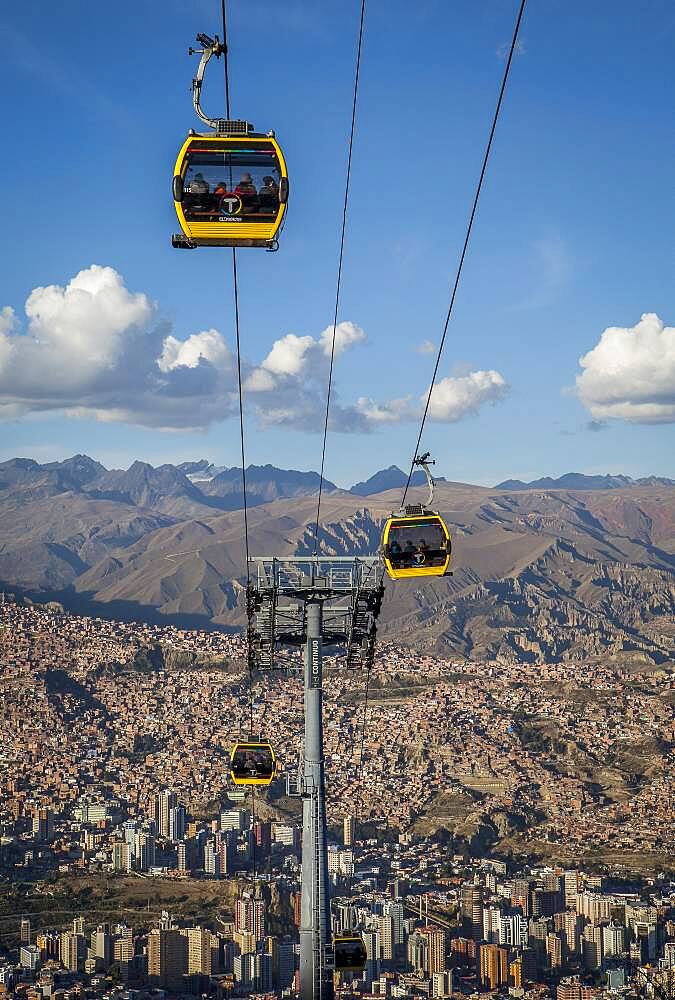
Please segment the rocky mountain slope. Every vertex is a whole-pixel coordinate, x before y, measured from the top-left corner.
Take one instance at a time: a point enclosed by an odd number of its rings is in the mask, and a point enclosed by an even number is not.
[[[452,578],[388,584],[381,621],[381,635],[444,654],[482,660],[544,662],[601,655],[659,663],[673,658],[675,647],[675,487],[666,484],[618,486],[603,490],[517,489],[508,491],[441,482],[437,491],[438,507],[447,519],[454,545]],[[55,598],[71,608],[121,617],[163,619],[188,624],[235,626],[243,624],[243,519],[241,510],[223,510],[178,467],[135,464],[125,473],[108,472],[78,455],[66,469],[18,460],[0,466],[0,579],[5,587],[35,596]],[[248,512],[251,554],[303,554],[313,549],[314,481],[310,472],[269,477],[264,468],[259,477],[259,503]],[[337,489],[324,495],[319,551],[327,555],[376,553],[384,517],[399,503],[399,490],[394,489],[363,498]],[[295,477],[303,475],[308,494],[264,500],[270,492],[302,488]],[[234,477],[226,482],[236,494]]]

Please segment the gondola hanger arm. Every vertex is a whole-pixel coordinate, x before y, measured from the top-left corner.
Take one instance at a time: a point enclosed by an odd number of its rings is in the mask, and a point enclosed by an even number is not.
[[[192,95],[195,112],[202,121],[212,128],[217,129],[221,120],[209,118],[204,112],[201,106],[201,92],[204,74],[207,64],[213,55],[217,58],[226,53],[226,44],[220,41],[217,35],[213,38],[203,33],[199,33],[195,38],[203,48],[197,49],[190,47],[188,51],[189,55],[200,54],[200,60],[196,74],[192,82]]]
[[[426,475],[429,492],[426,507],[432,509],[435,483],[429,466],[435,464],[435,460],[430,457],[430,451],[415,457],[413,464],[414,465],[422,468]]]

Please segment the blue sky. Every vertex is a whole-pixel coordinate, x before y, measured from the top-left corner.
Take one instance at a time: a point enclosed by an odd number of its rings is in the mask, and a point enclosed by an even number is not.
[[[441,367],[444,386],[423,441],[448,479],[484,483],[576,471],[675,475],[675,339],[673,311],[672,59],[675,11],[669,2],[594,4],[530,0]],[[229,250],[173,251],[168,239],[176,224],[169,190],[175,155],[194,119],[188,87],[197,62],[186,53],[197,31],[219,31],[217,3],[119,2],[115,10],[69,0],[60,5],[16,4],[0,14],[4,57],[0,69],[8,154],[1,163],[6,238],[0,295],[0,322],[0,460],[18,454],[48,461],[81,451],[119,468],[138,458],[155,463],[204,457],[227,465],[238,463],[237,420],[231,416],[233,322]],[[326,476],[346,486],[393,462],[407,468],[417,432],[415,418],[434,363],[419,345],[437,343],[516,12],[513,0],[370,0],[367,12],[340,316],[345,342],[336,364],[336,424],[328,443]],[[320,460],[325,331],[332,317],[359,2],[230,0],[233,112],[264,130],[274,128],[287,156],[291,181],[290,210],[279,253],[239,251],[242,344],[248,376],[265,377],[275,388],[247,396],[247,459],[315,470]],[[211,61],[203,94],[206,110],[222,113],[222,64]],[[33,292],[53,285],[65,290],[81,271],[91,306],[84,316],[64,291]],[[161,404],[146,383],[167,376],[172,400]],[[211,329],[218,361],[190,337]],[[178,361],[160,365],[169,337]]]

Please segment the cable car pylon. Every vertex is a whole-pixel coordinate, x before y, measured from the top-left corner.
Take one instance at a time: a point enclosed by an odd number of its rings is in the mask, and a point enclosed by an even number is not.
[[[372,666],[378,617],[383,595],[379,557],[251,557],[251,582],[247,590],[250,670],[290,669],[287,660],[276,659],[276,651],[280,645],[304,646],[304,753],[302,773],[288,779],[288,793],[303,799],[303,823],[300,944],[300,1000],[333,1000],[333,969],[358,967],[360,952],[357,935],[351,934],[352,949],[345,964],[343,940],[332,935],[327,852],[322,696],[323,668],[323,648],[338,645],[347,647],[347,666]]]

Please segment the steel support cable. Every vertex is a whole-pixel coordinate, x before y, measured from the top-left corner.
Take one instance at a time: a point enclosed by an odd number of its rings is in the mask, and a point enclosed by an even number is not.
[[[247,615],[250,589],[249,539],[246,476],[243,402],[238,284],[236,248],[232,246],[232,274],[234,302],[237,367],[240,444],[244,532],[244,543],[246,574],[246,593]],[[224,80],[225,92],[226,118],[230,120],[229,52],[226,0],[221,0],[221,12],[223,36]],[[250,626],[247,626],[247,655],[249,687],[249,736],[253,739],[254,717],[253,676]],[[252,848],[253,878],[257,878],[255,787],[251,786],[252,808],[252,824],[253,828],[251,844]],[[232,172],[230,163],[230,187],[232,184]]]
[[[361,0],[359,27],[356,60],[348,154],[339,251],[333,327],[324,423],[319,485],[316,518],[313,556],[318,554],[320,512],[323,489],[326,450],[335,350],[336,330],[340,299],[342,272],[349,194],[358,91],[359,83],[366,0]]]
[[[411,481],[430,404],[458,288],[476,213],[504,95],[517,42],[520,27],[527,0],[521,0],[516,20],[510,47],[488,140],[476,189],[461,253],[454,282],[430,385],[412,458],[410,469],[401,502],[403,508]]]
[[[511,43],[488,139],[470,214],[466,233],[452,290],[451,297],[443,328],[442,336],[438,350],[429,391],[425,406],[406,484],[401,502],[403,508],[411,481],[430,404],[431,396],[437,375],[465,259],[481,192],[503,99],[516,46],[521,22],[527,0],[521,0],[516,20]],[[362,779],[365,747],[365,738],[370,681],[370,666],[367,672],[361,738],[360,754],[356,786],[360,789]],[[360,812],[361,801],[357,798],[357,823]],[[381,585],[386,574],[383,567],[380,579]],[[351,896],[352,879],[350,878],[349,892]],[[354,744],[352,740],[352,752]]]

